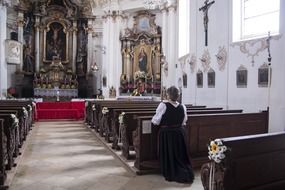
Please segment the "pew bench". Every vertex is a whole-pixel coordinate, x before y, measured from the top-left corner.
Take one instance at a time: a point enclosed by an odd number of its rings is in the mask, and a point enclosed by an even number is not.
[[[225,157],[221,163],[216,163],[212,165],[214,173],[212,184],[214,189],[233,190],[278,190],[285,189],[285,132],[280,132],[278,133],[273,133],[254,135],[226,138],[221,139],[223,143],[228,149],[225,153]],[[210,163],[202,165],[201,172],[201,179],[205,190],[208,190],[209,184]]]
[[[133,131],[137,129],[137,124],[136,117],[141,116],[148,116],[152,117],[155,113],[155,110],[150,110],[142,111],[140,109],[136,110],[130,110],[132,111],[126,110],[125,113],[123,120],[124,121],[120,126],[118,123],[117,118],[111,118],[115,121],[112,122],[113,134],[114,135],[113,139],[117,139],[119,135],[118,133],[119,131],[123,134],[121,134],[122,148],[122,153],[124,157],[128,159],[132,157],[130,156],[129,152],[129,148],[133,145],[132,135]],[[236,113],[242,113],[243,110],[239,109],[235,110],[219,110],[221,109],[215,110],[211,109],[207,110],[200,109],[202,110],[187,110],[187,114],[191,115],[204,114],[215,114]],[[113,147],[116,147],[117,150],[117,141],[113,141]]]
[[[188,120],[185,127],[189,154],[192,162],[192,166],[195,168],[201,167],[201,165],[208,161],[208,154],[207,145],[210,139],[230,137],[254,134],[268,133],[268,111],[262,111],[264,112],[252,113],[241,113],[219,114],[189,115],[188,116]],[[133,143],[135,150],[136,159],[135,160],[135,166],[138,170],[137,174],[155,170],[159,167],[152,163],[157,163],[157,147],[159,127],[152,126],[151,122],[152,116],[136,116],[137,127],[133,134]]]

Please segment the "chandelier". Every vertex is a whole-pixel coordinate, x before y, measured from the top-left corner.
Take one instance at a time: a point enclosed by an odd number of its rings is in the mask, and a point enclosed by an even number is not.
[[[150,10],[151,9],[157,9],[161,6],[162,2],[162,0],[144,0],[143,3],[145,8]]]

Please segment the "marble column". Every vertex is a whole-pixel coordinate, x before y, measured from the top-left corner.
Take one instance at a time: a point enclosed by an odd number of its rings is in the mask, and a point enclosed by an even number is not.
[[[168,66],[168,72],[167,87],[172,86],[170,85],[175,85],[176,77],[176,66],[178,61],[176,55],[178,54],[176,53],[177,49],[176,46],[177,48],[176,42],[177,44],[176,35],[176,27],[177,29],[176,22],[176,4],[174,3],[170,5],[169,4],[168,11],[168,52],[167,58]]]
[[[24,22],[24,12],[20,10],[19,9],[17,22],[18,28],[18,41],[23,44],[24,44],[24,35],[23,37],[24,29],[23,30]],[[23,68],[23,58],[20,63],[21,64],[16,66],[16,70],[19,72],[21,72]],[[24,52],[24,48],[23,46],[23,50]]]
[[[40,49],[40,18],[39,16],[35,16],[35,66],[36,72],[39,72],[40,64],[40,51],[39,53]]]
[[[109,60],[110,56],[109,51],[109,36],[110,24],[111,20],[109,16],[108,18],[108,15],[104,15],[103,20],[103,38],[102,43],[104,48],[104,52],[102,58],[102,79],[103,77],[107,79],[106,82],[106,86],[102,86],[103,94],[106,98],[108,94],[109,74],[109,68],[110,70],[108,63],[109,65]]]
[[[72,58],[72,70],[75,74],[76,70],[76,61],[77,45],[77,21],[73,21],[73,25],[72,32],[73,32],[72,37],[72,53],[73,51]]]
[[[168,54],[168,11],[166,7],[164,6],[161,11],[162,11],[162,54],[165,55],[165,61],[167,62],[169,52]],[[167,86],[167,76],[165,72],[163,71],[163,67],[161,70],[161,87],[166,86]]]
[[[7,64],[5,58],[5,41],[7,37],[7,23],[6,25],[7,19],[7,9],[6,5],[2,4],[1,0],[0,3],[0,43],[0,96],[1,98],[5,97],[7,90],[8,86],[7,81]]]
[[[92,34],[93,32],[93,18],[89,18],[88,20],[88,24],[86,25],[88,25],[87,32],[88,44],[87,59],[87,74],[89,73],[91,68],[92,63],[93,59],[92,61],[93,48],[92,43],[93,45],[92,41],[93,43],[92,39],[93,40]]]

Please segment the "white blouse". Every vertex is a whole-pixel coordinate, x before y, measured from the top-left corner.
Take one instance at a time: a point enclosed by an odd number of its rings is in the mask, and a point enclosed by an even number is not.
[[[161,121],[162,117],[165,112],[167,107],[166,108],[165,102],[169,102],[170,103],[175,107],[179,106],[179,102],[175,101],[177,102],[167,101],[168,100],[161,102],[158,106],[156,110],[156,114],[154,115],[152,119],[152,123],[155,125],[159,125]],[[180,104],[183,106],[184,112],[184,119],[182,125],[186,125],[186,123],[188,116],[187,118],[187,113],[186,108],[184,104]]]

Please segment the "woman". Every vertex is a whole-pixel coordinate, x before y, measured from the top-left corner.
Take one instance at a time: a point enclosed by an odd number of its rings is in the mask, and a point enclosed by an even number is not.
[[[185,132],[183,127],[186,123],[187,119],[187,114],[185,105],[178,103],[177,101],[179,97],[179,90],[174,86],[172,86],[166,90],[167,96],[167,100],[160,103],[156,110],[156,113],[152,119],[152,124],[160,126],[159,139],[159,159],[160,163],[161,171],[163,175],[167,181],[174,181],[184,183],[192,183],[194,179],[194,175],[192,169],[187,149],[185,138]]]

